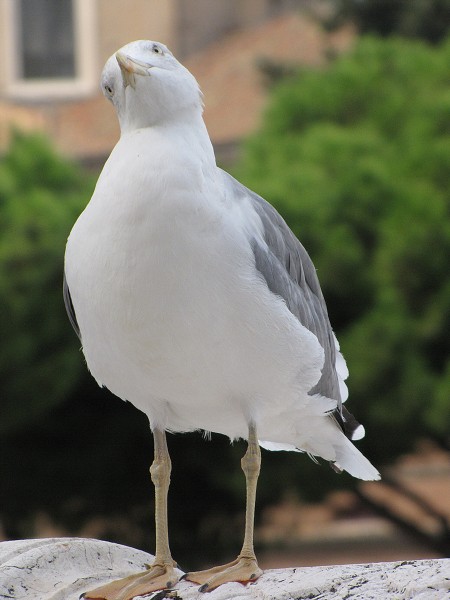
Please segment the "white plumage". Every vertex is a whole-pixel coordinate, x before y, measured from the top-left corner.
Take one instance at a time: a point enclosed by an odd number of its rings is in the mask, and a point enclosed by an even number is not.
[[[207,430],[222,433],[232,438],[246,437],[249,420],[256,422],[260,440],[292,446],[335,462],[358,478],[376,478],[376,472],[347,439],[330,415],[340,399],[307,394],[320,379],[325,353],[317,338],[288,308],[284,299],[270,290],[261,272],[255,268],[254,240],[266,247],[263,224],[249,197],[235,193],[228,176],[216,166],[213,151],[201,114],[201,98],[194,78],[160,45],[164,54],[153,54],[161,62],[166,59],[172,69],[154,66],[149,78],[136,77],[136,89],[128,86],[118,110],[123,134],[104,167],[91,200],[73,228],[67,244],[65,270],[88,367],[96,380],[121,398],[128,400],[147,414],[152,425],[173,431]],[[105,67],[102,84],[111,87],[123,78],[114,56]],[[146,41],[127,45],[122,51],[144,62]],[[344,360],[338,352],[336,368],[344,379],[347,374]],[[171,96],[171,108],[163,100]]]
[[[88,367],[98,382],[148,415],[153,430],[184,431],[203,429],[246,439],[250,425],[255,425],[261,445],[270,449],[300,450],[323,458],[361,479],[377,479],[379,474],[342,431],[360,438],[364,432],[341,405],[347,394],[344,380],[348,373],[332,330],[315,272],[307,253],[272,207],[216,166],[213,150],[202,117],[201,95],[194,77],[160,43],[141,41],[129,44],[107,62],[102,79],[103,92],[115,105],[121,127],[121,137],[101,173],[92,199],[76,223],[68,239],[65,261],[66,301],[72,321],[78,327]]]

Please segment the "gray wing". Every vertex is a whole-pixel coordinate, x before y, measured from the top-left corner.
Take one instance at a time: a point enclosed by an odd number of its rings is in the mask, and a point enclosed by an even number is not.
[[[69,319],[72,326],[81,341],[81,335],[76,316],[69,289],[66,278],[65,274],[64,272],[63,283],[63,297],[66,310]]]
[[[265,247],[256,238],[252,242],[252,247],[255,257],[255,266],[264,278],[270,290],[284,299],[288,308],[299,320],[306,327],[317,337],[325,352],[325,359],[320,380],[308,393],[312,395],[317,393],[336,400],[338,404],[333,416],[340,425],[347,436],[351,439],[359,424],[349,411],[342,406],[338,378],[335,367],[336,359],[336,346],[325,302],[313,263],[305,249],[276,210],[261,197],[244,186],[224,171],[227,183],[233,190],[233,194],[238,197],[246,197],[260,218],[264,228]]]

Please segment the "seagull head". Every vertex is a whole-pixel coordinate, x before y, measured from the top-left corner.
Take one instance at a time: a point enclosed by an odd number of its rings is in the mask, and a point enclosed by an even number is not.
[[[101,86],[104,96],[113,103],[117,113],[122,132],[169,123],[180,119],[189,120],[194,113],[202,114],[202,96],[197,82],[193,76],[173,55],[166,46],[158,42],[143,40],[139,40],[126,45],[109,58],[102,73]]]

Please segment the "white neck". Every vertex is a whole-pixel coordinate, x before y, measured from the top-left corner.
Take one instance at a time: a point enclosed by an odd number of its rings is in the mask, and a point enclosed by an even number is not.
[[[122,128],[121,135],[121,141],[139,135],[143,135],[147,144],[151,144],[157,153],[158,149],[169,158],[171,154],[177,156],[184,155],[187,165],[192,157],[196,160],[201,159],[203,169],[210,170],[216,170],[216,162],[213,148],[201,112],[196,113],[190,111],[188,118],[168,120],[150,127],[131,129]]]

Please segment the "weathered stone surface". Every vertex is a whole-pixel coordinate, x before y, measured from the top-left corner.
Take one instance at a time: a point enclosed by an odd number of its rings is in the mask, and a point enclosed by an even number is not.
[[[450,596],[450,559],[435,560],[419,560],[402,562],[267,570],[256,583],[246,586],[236,583],[226,584],[206,595],[198,593],[198,585],[183,581],[176,585],[177,599],[182,600],[315,600],[405,600],[409,599],[428,600],[448,600]],[[144,569],[153,557],[147,553],[116,544],[96,540],[73,538],[46,539],[0,542],[0,599],[35,600],[77,600],[82,592],[107,582]]]

